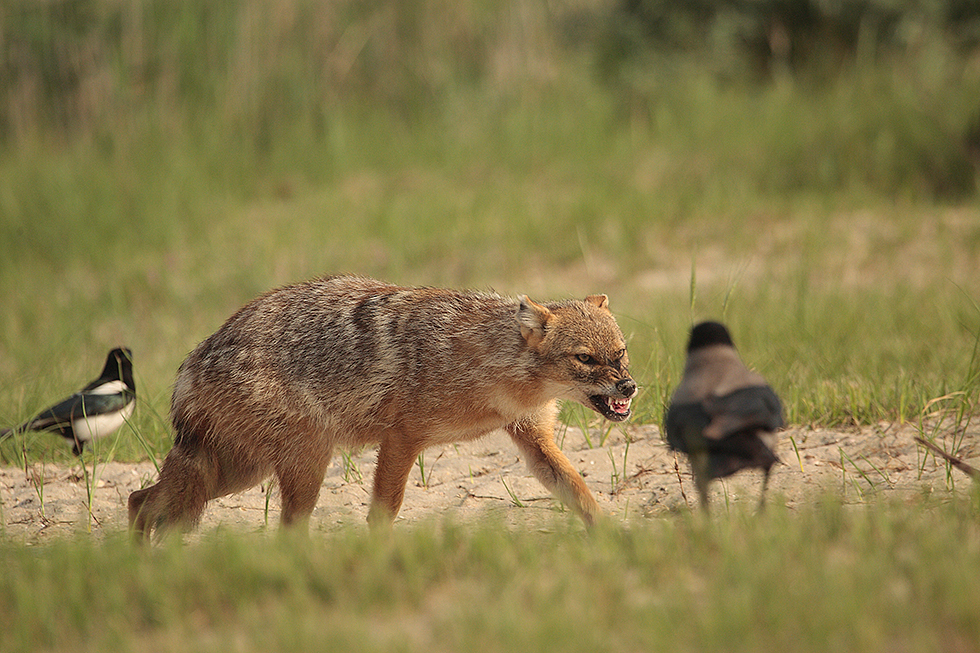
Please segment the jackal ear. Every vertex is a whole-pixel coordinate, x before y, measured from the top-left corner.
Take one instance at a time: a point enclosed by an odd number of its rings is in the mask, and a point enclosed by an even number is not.
[[[546,325],[552,316],[551,310],[529,299],[526,295],[521,295],[520,304],[516,317],[521,329],[522,335],[530,346],[537,346],[544,338]]]
[[[586,297],[584,301],[592,304],[601,309],[609,310],[609,306],[608,299],[607,295],[603,294],[597,295],[590,295]]]

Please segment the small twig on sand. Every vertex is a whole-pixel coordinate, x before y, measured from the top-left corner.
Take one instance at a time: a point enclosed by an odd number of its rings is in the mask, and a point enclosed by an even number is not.
[[[980,471],[959,458],[947,453],[934,444],[920,437],[916,436],[914,438],[916,442],[932,451],[946,460],[953,466],[959,469],[974,479],[980,480]]]

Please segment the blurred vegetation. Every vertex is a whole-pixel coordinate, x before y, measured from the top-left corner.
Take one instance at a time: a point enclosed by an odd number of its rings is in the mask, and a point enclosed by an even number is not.
[[[112,345],[133,347],[140,403],[132,425],[90,449],[93,460],[161,457],[171,445],[167,414],[172,376],[185,355],[245,301],[275,285],[324,273],[353,270],[403,283],[488,287],[541,299],[606,291],[628,338],[634,374],[642,386],[634,421],[655,423],[680,373],[687,329],[694,318],[717,317],[729,323],[744,358],[778,388],[791,423],[829,426],[908,420],[962,436],[980,404],[980,232],[976,179],[980,162],[980,7],[975,0],[422,0],[411,2],[372,0],[4,0],[0,16],[0,425],[15,424],[92,378]],[[830,499],[801,509],[712,520],[650,520],[584,540],[566,524],[517,534],[497,525],[396,529],[389,544],[347,528],[328,543],[221,537],[192,546],[137,552],[120,538],[26,547],[0,540],[0,650],[295,649],[334,643],[363,650],[543,648],[629,650],[828,650],[977,650],[977,496],[856,508]],[[2,464],[75,460],[58,436],[27,433],[0,445]]]
[[[772,163],[789,174],[772,180],[778,187],[840,189],[854,178],[878,191],[893,193],[911,185],[944,200],[972,196],[976,190],[976,168],[980,161],[980,102],[975,95],[959,95],[959,91],[975,87],[980,71],[980,4],[970,0],[691,0],[621,0],[600,40],[598,64],[608,77],[624,84],[639,97],[635,101],[650,114],[651,85],[663,83],[647,71],[666,68],[688,75],[692,66],[709,70],[717,83],[759,89],[793,82],[804,104],[827,114],[812,127],[814,139],[804,138],[802,147],[775,147]],[[805,105],[799,115],[811,118]]]
[[[609,54],[620,60],[651,50],[704,55],[731,78],[747,75],[758,81],[782,74],[802,75],[825,82],[840,74],[844,67],[869,64],[914,53],[932,40],[943,40],[959,54],[969,56],[980,43],[980,6],[971,0],[693,0],[678,3],[665,0],[622,0],[615,10],[617,19],[611,22]]]
[[[0,5],[0,350],[0,424],[15,423],[88,378],[112,345],[133,347],[142,404],[137,426],[158,453],[170,446],[166,417],[170,381],[183,356],[245,301],[276,285],[324,273],[352,271],[403,283],[481,287],[545,298],[606,292],[629,338],[635,373],[645,389],[637,403],[637,420],[655,421],[678,373],[690,320],[711,316],[729,320],[744,353],[781,390],[793,423],[842,424],[916,418],[934,398],[963,391],[965,411],[975,407],[980,333],[980,222],[976,218],[980,130],[980,43],[976,3],[965,0],[693,0],[687,1],[554,0],[550,2],[241,0],[234,2],[147,0],[10,0]],[[130,442],[119,456],[142,456],[145,451]]]
[[[555,93],[568,97],[583,92],[590,78],[605,86],[614,104],[609,121],[638,121],[657,135],[678,129],[677,115],[690,115],[703,128],[686,127],[695,143],[713,142],[715,129],[727,129],[725,112],[685,104],[703,102],[706,92],[715,103],[728,103],[734,86],[745,103],[763,93],[758,119],[771,123],[751,135],[769,139],[767,160],[748,162],[759,183],[766,187],[826,190],[858,185],[889,194],[909,188],[942,200],[973,195],[980,148],[980,5],[971,0],[619,0],[494,3],[432,0],[419,3],[291,0],[214,3],[155,0],[13,0],[0,9],[0,143],[7,149],[28,137],[65,142],[83,138],[108,155],[124,148],[131,137],[186,138],[255,161],[275,156],[281,142],[293,150],[299,137],[327,151],[343,136],[345,120],[436,124],[434,137],[450,122],[457,127],[442,138],[460,139],[490,116],[506,116],[512,103]],[[301,151],[295,163],[304,174],[319,178],[336,169],[336,161]],[[805,120],[803,133],[791,134],[780,122],[792,115]],[[432,154],[446,154],[437,141]],[[842,110],[863,103],[862,111]]]
[[[980,537],[975,494],[949,498],[925,497],[855,506],[825,495],[793,511],[770,509],[759,515],[733,507],[709,521],[685,512],[600,529],[586,538],[564,520],[543,521],[538,528],[511,528],[494,516],[459,524],[449,519],[400,525],[383,538],[367,537],[360,525],[345,524],[306,538],[273,537],[230,530],[210,533],[183,547],[176,538],[151,551],[137,550],[123,536],[58,538],[42,547],[0,538],[0,623],[3,652],[70,651],[307,651],[311,650],[404,651],[649,651],[754,653],[783,650],[805,653],[839,650],[866,653],[902,651],[975,653],[979,649]]]

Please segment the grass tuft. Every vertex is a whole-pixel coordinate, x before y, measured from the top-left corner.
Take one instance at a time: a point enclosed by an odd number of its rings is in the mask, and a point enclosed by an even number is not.
[[[559,646],[570,651],[647,649],[760,651],[789,646],[798,651],[824,651],[828,640],[847,650],[886,651],[901,642],[918,650],[941,650],[955,643],[970,651],[980,627],[976,612],[980,519],[970,499],[913,504],[880,502],[850,508],[829,495],[798,511],[771,510],[759,515],[732,507],[725,520],[705,520],[691,513],[621,527],[605,525],[587,539],[558,521],[542,531],[511,531],[500,524],[465,525],[446,520],[393,530],[388,538],[366,537],[351,530],[300,538],[215,533],[187,546],[173,543],[147,551],[135,550],[121,536],[99,544],[83,538],[54,542],[33,550],[0,542],[0,557],[6,571],[0,581],[0,619],[6,651],[49,649],[95,650],[112,645],[122,651],[165,645],[192,649],[234,640],[237,651],[294,649],[343,642],[367,651],[400,648],[506,650]]]

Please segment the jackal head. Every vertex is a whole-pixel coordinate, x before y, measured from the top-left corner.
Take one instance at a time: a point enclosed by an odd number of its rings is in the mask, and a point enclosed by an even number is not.
[[[543,373],[548,383],[555,385],[555,397],[576,401],[594,410],[611,421],[623,421],[631,415],[631,402],[638,389],[628,370],[628,356],[624,337],[608,307],[607,295],[590,295],[583,301],[567,301],[543,305],[535,303],[526,296],[521,297],[517,317],[521,332],[529,347],[539,355]]]

